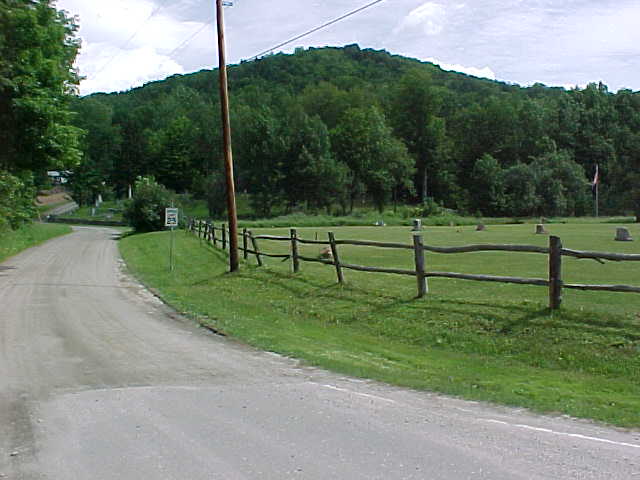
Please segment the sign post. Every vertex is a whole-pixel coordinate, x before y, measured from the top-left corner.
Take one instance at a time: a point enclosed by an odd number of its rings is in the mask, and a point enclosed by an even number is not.
[[[170,241],[170,271],[174,270],[173,252],[174,246],[174,228],[178,226],[179,212],[178,208],[170,208],[165,208],[165,227],[170,227],[171,232]]]

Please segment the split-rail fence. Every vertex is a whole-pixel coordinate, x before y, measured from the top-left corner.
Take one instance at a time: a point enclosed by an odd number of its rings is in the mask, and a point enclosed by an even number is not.
[[[564,283],[562,279],[562,257],[566,256],[581,259],[591,259],[602,263],[606,260],[613,261],[640,261],[640,254],[625,254],[575,250],[564,248],[560,238],[556,236],[550,236],[548,247],[529,245],[495,244],[476,244],[453,247],[445,247],[425,245],[421,232],[413,232],[413,240],[412,244],[336,239],[333,232],[328,232],[328,240],[310,240],[299,237],[296,229],[292,228],[289,236],[255,235],[245,228],[239,235],[242,239],[241,250],[246,261],[253,254],[259,267],[263,265],[263,257],[278,258],[285,260],[291,259],[293,273],[298,273],[300,269],[300,262],[315,262],[335,267],[338,283],[344,283],[344,270],[393,274],[412,276],[416,278],[417,286],[417,297],[424,297],[428,291],[427,278],[447,278],[489,282],[494,282],[549,287],[549,309],[558,309],[561,305],[563,289],[569,289],[636,293],[640,293],[640,287],[628,285],[603,285]],[[426,251],[443,254],[495,251],[544,254],[548,256],[548,278],[531,278],[435,271],[427,271],[425,265],[425,255]],[[342,245],[365,246],[383,248],[413,250],[414,270],[357,265],[341,262],[338,247]],[[207,221],[189,218],[187,229],[203,239],[224,250],[229,244],[229,228],[225,225],[219,226]],[[290,243],[290,252],[286,254],[267,253],[259,248],[259,240],[286,242]],[[326,250],[324,257],[308,257],[299,254],[299,244],[324,246]]]

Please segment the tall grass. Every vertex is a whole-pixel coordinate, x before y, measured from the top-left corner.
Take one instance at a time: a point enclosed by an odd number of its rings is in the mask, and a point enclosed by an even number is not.
[[[10,231],[0,232],[0,262],[28,248],[42,243],[54,237],[66,234],[72,231],[71,227],[66,225],[33,223],[24,226],[14,231]]]

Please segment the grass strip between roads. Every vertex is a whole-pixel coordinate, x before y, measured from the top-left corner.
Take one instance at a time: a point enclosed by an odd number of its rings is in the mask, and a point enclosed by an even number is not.
[[[64,225],[33,223],[24,226],[14,231],[9,231],[0,233],[0,262],[30,247],[35,246],[55,237],[69,233],[72,231],[71,227]]]
[[[392,289],[395,277],[385,277],[392,294],[378,283],[352,275],[348,285],[336,286],[330,267],[317,266],[328,275],[315,275],[311,269],[295,276],[280,265],[260,269],[244,264],[238,274],[227,274],[227,255],[183,232],[176,232],[176,270],[171,274],[168,267],[169,235],[163,232],[125,237],[119,247],[130,270],[148,285],[158,290],[168,303],[204,324],[261,349],[303,359],[307,363],[346,374],[465,398],[528,408],[537,411],[593,419],[623,427],[640,427],[640,318],[637,313],[607,312],[569,307],[550,315],[543,302],[522,300],[517,286],[501,286],[504,295],[477,299],[460,288],[435,289],[423,300],[414,299],[411,288],[402,296]]]

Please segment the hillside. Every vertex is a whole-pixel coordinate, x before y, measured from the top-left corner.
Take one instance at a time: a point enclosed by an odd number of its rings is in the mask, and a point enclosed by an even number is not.
[[[433,199],[447,207],[487,215],[585,215],[594,211],[590,184],[597,164],[600,172],[600,212],[605,213],[639,212],[640,93],[626,90],[611,94],[604,84],[591,84],[583,90],[567,91],[538,84],[527,88],[442,70],[432,64],[351,45],[343,48],[299,49],[292,55],[279,54],[229,67],[234,137],[234,152],[239,188],[248,192],[257,213],[268,216],[277,210],[339,208],[346,211],[363,198],[382,208],[392,200],[423,202]],[[138,175],[152,175],[174,190],[204,197],[221,185],[219,115],[216,71],[202,71],[187,75],[178,75],[119,94],[98,94],[79,99],[75,105],[77,125],[86,130],[84,164],[76,173],[76,196],[92,196],[104,180],[121,195]],[[218,200],[210,198],[213,215]]]

